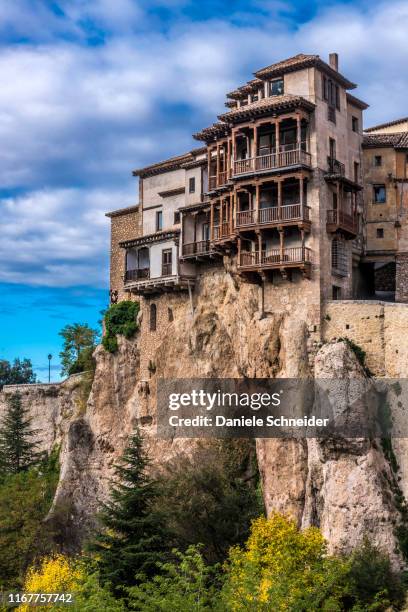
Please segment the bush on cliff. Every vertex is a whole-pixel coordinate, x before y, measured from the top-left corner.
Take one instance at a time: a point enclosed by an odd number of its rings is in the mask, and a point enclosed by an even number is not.
[[[85,371],[94,369],[92,354],[96,347],[98,341],[99,335],[98,331],[91,328],[86,324],[75,323],[71,325],[67,325],[58,333],[63,339],[63,348],[60,354],[62,368],[61,375],[69,375]]]
[[[174,547],[186,549],[190,545],[201,544],[203,557],[209,563],[223,562],[226,558],[230,547],[245,542],[249,534],[251,521],[264,513],[263,501],[259,489],[259,477],[255,455],[255,447],[253,441],[239,440],[222,441],[217,439],[198,448],[191,460],[185,456],[170,465],[166,471],[158,503],[166,523],[172,535],[172,543]]]
[[[111,305],[104,315],[105,329],[105,333],[102,342],[104,349],[114,354],[118,349],[117,334],[122,335],[129,339],[133,337],[138,329],[138,325],[136,319],[140,307],[139,302],[131,301],[122,301],[118,303]]]

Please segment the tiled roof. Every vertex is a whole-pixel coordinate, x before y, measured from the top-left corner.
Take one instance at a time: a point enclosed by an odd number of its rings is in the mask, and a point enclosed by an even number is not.
[[[363,110],[367,109],[369,106],[368,104],[356,97],[347,92],[346,95],[347,101],[351,104],[360,109]]]
[[[286,94],[287,95],[268,97],[260,100],[240,107],[218,116],[221,121],[235,122],[235,121],[249,117],[249,116],[260,115],[270,110],[282,110],[287,108],[302,107],[308,110],[313,110],[315,105],[301,96]]]
[[[109,212],[105,213],[105,216],[110,218],[114,217],[133,213],[138,211],[139,210],[139,206],[138,204],[136,205],[116,210]]]
[[[389,122],[370,127],[370,128],[365,129],[365,132],[370,132],[384,128],[386,128],[401,123],[408,122],[408,117],[404,117],[404,118],[397,119]]]
[[[195,156],[206,153],[206,148],[204,147],[199,149],[195,149],[185,154],[169,158],[168,159],[143,168],[134,170],[132,175],[143,178],[171,170],[181,168],[183,164],[196,161]]]
[[[318,68],[337,80],[340,83],[347,89],[354,89],[356,85],[347,79],[340,73],[333,69],[330,65],[325,62],[317,55],[298,54],[298,55],[292,57],[261,69],[254,73],[257,78],[264,79],[281,76],[285,73],[295,71],[309,67],[314,67]]]
[[[408,132],[400,132],[396,133],[370,134],[365,134],[363,137],[363,147],[368,148],[385,147],[404,148],[408,148]]]
[[[218,137],[223,136],[227,134],[229,130],[228,125],[224,123],[214,123],[213,125],[203,129],[198,133],[194,134],[193,137],[197,140],[205,141],[206,142],[217,138]]]

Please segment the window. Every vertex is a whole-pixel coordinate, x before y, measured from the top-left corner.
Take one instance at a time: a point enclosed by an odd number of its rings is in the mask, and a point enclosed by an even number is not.
[[[191,177],[190,179],[189,177],[189,193],[194,193],[195,191],[195,177]]]
[[[150,305],[150,331],[156,331],[157,321],[157,310],[156,303],[155,305],[154,303]]]
[[[380,239],[384,238],[384,229],[382,228],[377,228],[376,233],[376,237]]]
[[[358,132],[359,130],[359,122],[357,117],[353,116],[352,117],[352,131],[354,132]]]
[[[322,80],[323,98],[324,100],[328,101],[328,80],[326,76],[324,75],[323,74]]]
[[[335,237],[332,242],[332,272],[339,276],[347,276],[348,272],[348,264],[346,248],[344,241]]]
[[[360,166],[358,162],[354,162],[354,181],[355,183],[359,183],[360,171]]]
[[[328,120],[335,124],[336,124],[336,112],[335,107],[331,106],[328,106]]]
[[[208,223],[204,223],[202,226],[202,240],[204,241],[208,241],[210,238],[210,228]]]
[[[323,99],[328,102],[328,103],[333,109],[336,108],[340,111],[340,90],[339,86],[335,84],[332,80],[323,75],[322,80],[322,89]]]
[[[162,250],[162,276],[168,276],[172,274],[172,249],[166,249]]]
[[[180,222],[180,213],[181,212],[177,211],[175,212],[174,213],[174,224],[179,224]]]
[[[276,79],[278,80],[271,81],[270,84],[270,96],[275,96],[282,95],[284,92],[284,80],[282,79]]]
[[[373,185],[373,189],[374,203],[378,204],[381,203],[386,203],[386,188],[384,184],[376,184],[378,185]]]
[[[329,155],[331,159],[336,159],[336,140],[332,138],[329,138]]]
[[[332,296],[333,300],[340,300],[341,298],[341,287],[333,285],[332,288]]]
[[[374,157],[374,166],[378,167],[382,166],[382,157],[381,155],[377,155],[375,156]]]
[[[161,231],[163,228],[163,212],[161,211],[157,211],[156,214],[156,231]]]
[[[173,322],[174,319],[173,312],[172,308],[168,307],[168,320],[169,322]]]

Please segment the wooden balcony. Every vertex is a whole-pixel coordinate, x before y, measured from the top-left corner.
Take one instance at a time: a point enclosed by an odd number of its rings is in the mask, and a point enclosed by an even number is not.
[[[346,176],[345,175],[345,166],[343,163],[332,157],[328,156],[327,159],[328,168],[327,173],[330,175],[334,175],[342,177]]]
[[[329,233],[342,232],[349,238],[355,238],[358,232],[357,221],[357,215],[345,211],[340,208],[338,209],[331,209],[327,211],[327,217],[326,228]]]
[[[274,206],[266,208],[255,209],[237,212],[236,217],[236,228],[248,228],[252,226],[274,226],[283,225],[304,224],[310,227],[310,217],[309,213],[310,207],[303,206],[299,203],[280,206]]]
[[[311,265],[311,250],[305,246],[269,249],[261,251],[253,251],[249,252],[241,251],[240,258],[238,266],[241,271],[254,271],[272,269],[298,268],[309,273]]]
[[[221,224],[215,225],[214,224],[213,231],[213,238],[215,241],[219,240],[223,240],[228,238],[231,236],[232,232],[232,228],[229,222],[222,222]]]
[[[188,243],[182,244],[182,258],[186,259],[191,258],[196,259],[202,256],[209,255],[212,251],[211,246],[209,240],[202,240],[204,241],[199,241]]]
[[[227,183],[228,179],[228,173],[227,171],[223,171],[218,173],[218,181],[216,175],[213,175],[209,176],[209,191],[211,191],[223,186]]]
[[[150,275],[150,269],[148,268],[139,268],[141,269],[126,270],[124,280],[125,284],[131,282],[148,279]]]
[[[301,166],[311,167],[311,154],[307,152],[301,147],[297,146],[276,152],[272,152],[271,154],[254,157],[241,160],[234,160],[233,165],[233,173],[234,177],[245,174],[256,173],[260,173],[272,170],[302,165]]]

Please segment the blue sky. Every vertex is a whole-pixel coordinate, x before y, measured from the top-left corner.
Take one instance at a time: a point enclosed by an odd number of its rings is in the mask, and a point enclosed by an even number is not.
[[[107,305],[109,228],[104,212],[137,203],[137,184],[131,170],[197,146],[190,134],[211,123],[224,108],[225,93],[248,79],[254,70],[299,52],[318,53],[325,59],[332,50],[340,54],[340,70],[360,86],[355,93],[372,105],[366,113],[366,125],[407,115],[408,3],[404,1],[370,2],[243,0],[232,1],[136,0],[0,0],[0,196],[0,358],[29,357],[43,379],[49,351],[54,355],[55,379],[58,373],[59,331],[66,323],[87,322],[96,326],[101,309]]]

